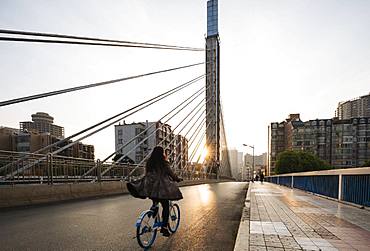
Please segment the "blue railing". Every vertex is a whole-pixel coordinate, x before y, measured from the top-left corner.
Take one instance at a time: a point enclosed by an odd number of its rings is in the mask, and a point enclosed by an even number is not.
[[[311,192],[313,193],[348,202],[363,206],[370,207],[370,167],[366,167],[364,168],[338,169],[323,171],[319,171],[300,173],[295,173],[282,175],[278,175],[266,177],[266,181],[276,184]]]
[[[280,178],[279,176],[278,184],[283,185],[289,187],[291,187],[292,183],[292,176],[281,176]]]
[[[307,191],[326,196],[333,198],[338,198],[339,180],[339,176],[337,175],[324,175],[322,176],[298,176],[294,177],[293,186],[295,188],[296,188]]]
[[[370,207],[370,175],[343,175],[342,178],[342,200],[361,205],[365,206]]]
[[[272,180],[268,181],[276,184],[277,184],[278,177],[268,177]]]

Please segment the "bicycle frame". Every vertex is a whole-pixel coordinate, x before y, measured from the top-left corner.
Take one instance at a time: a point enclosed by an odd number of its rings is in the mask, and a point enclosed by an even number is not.
[[[141,213],[138,218],[136,222],[135,226],[137,230],[137,237],[139,245],[145,249],[150,247],[154,242],[155,241],[158,229],[162,227],[163,225],[163,221],[162,221],[159,203],[154,203],[150,209],[142,212]],[[180,211],[179,207],[176,203],[172,203],[172,201],[169,201],[169,207],[171,212],[171,208],[177,208],[177,216],[172,216],[170,211],[170,217],[169,221],[173,220],[177,220],[176,226],[172,229],[169,225],[169,230],[172,234],[176,232],[179,225],[180,215]],[[142,241],[141,236],[147,233],[153,233],[153,236],[151,240],[146,244]],[[143,220],[146,216],[147,217],[154,219],[154,222],[149,225],[142,228]],[[156,214],[154,217],[152,215]]]

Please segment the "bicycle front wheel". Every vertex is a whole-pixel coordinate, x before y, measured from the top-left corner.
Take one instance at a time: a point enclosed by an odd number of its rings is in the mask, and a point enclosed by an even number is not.
[[[147,211],[142,213],[142,214],[138,219],[137,223],[136,224],[136,235],[138,243],[142,248],[146,249],[150,247],[154,242],[156,238],[158,228],[155,225],[157,221],[157,218],[153,216],[153,212],[151,211]]]
[[[177,230],[179,226],[180,222],[180,209],[178,205],[177,204],[174,204],[170,205],[169,225],[169,228],[170,232],[175,233]]]

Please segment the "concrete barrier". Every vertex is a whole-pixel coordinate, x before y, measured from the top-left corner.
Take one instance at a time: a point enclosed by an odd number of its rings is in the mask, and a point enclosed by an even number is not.
[[[63,184],[45,185],[47,184],[33,185],[23,185],[0,187],[0,208],[5,208],[9,207],[31,205],[62,201],[96,197],[112,195],[124,194],[128,193],[126,182],[118,181],[111,181],[109,182],[83,183]],[[179,186],[187,186],[223,182],[229,181],[231,180],[187,180],[180,183]]]

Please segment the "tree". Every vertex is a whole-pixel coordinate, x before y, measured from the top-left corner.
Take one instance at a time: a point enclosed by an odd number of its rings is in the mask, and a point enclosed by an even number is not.
[[[370,167],[370,160],[366,160],[362,166],[363,167]]]
[[[288,150],[283,152],[278,155],[276,164],[275,173],[280,174],[298,172],[312,171],[325,170],[331,169],[330,165],[315,155],[311,153],[302,151],[292,151]]]

